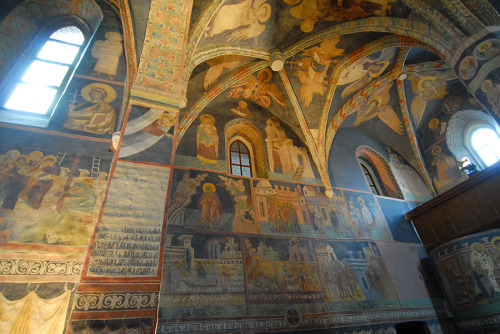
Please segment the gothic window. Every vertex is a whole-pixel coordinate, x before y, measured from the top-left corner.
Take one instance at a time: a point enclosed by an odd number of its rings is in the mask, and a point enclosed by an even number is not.
[[[63,26],[59,25],[55,28],[42,30],[31,45],[19,59],[11,73],[2,87],[1,95],[2,119],[6,121],[17,118],[26,120],[33,119],[40,120],[34,124],[28,121],[24,122],[12,121],[14,123],[42,126],[46,126],[60,98],[67,86],[82,54],[84,47],[88,41],[83,31],[72,22]]]
[[[383,195],[383,193],[379,184],[377,180],[377,177],[375,173],[368,163],[362,160],[360,160],[360,164],[364,174],[366,180],[371,191],[374,195]]]
[[[230,157],[231,173],[235,175],[246,176],[251,177],[252,173],[250,153],[247,147],[240,140],[236,140],[231,144],[230,149]]]
[[[376,151],[370,147],[362,144],[356,151],[356,156],[360,165],[361,170],[363,173],[368,186],[373,194],[376,195],[404,199],[404,196],[398,184],[386,159]]]

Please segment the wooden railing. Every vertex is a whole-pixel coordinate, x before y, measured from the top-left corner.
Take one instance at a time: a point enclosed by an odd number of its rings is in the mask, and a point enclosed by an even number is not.
[[[433,248],[446,242],[466,235],[483,231],[500,226],[500,161],[483,171],[470,175],[469,179],[407,213],[404,217],[412,222],[428,254]]]

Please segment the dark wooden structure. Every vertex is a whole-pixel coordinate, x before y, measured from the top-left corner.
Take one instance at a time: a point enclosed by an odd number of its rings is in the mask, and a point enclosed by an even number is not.
[[[412,222],[427,253],[437,246],[454,239],[467,235],[500,226],[500,162],[484,170],[471,175],[469,179],[407,213],[404,217]]]

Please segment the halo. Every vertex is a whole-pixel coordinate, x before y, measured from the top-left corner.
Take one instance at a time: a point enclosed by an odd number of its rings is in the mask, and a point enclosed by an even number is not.
[[[21,157],[22,158],[24,159],[26,164],[29,162],[29,157],[26,155],[20,155],[16,157],[15,157],[13,161],[9,163],[9,166],[8,166],[11,170],[14,166],[14,163],[18,161]]]
[[[439,120],[436,118],[432,118],[428,124],[428,127],[433,130],[436,129],[439,124]]]
[[[248,105],[246,104],[248,103],[242,100],[241,99],[238,103],[239,107],[243,108],[247,108]]]
[[[158,120],[163,119],[167,119],[169,120],[166,124],[165,126],[173,126],[175,123],[175,116],[174,116],[167,112],[164,112],[158,119]]]
[[[43,156],[43,153],[39,151],[34,151],[29,154],[29,156],[30,160],[34,161],[41,160]]]
[[[423,83],[428,80],[433,81],[435,81],[435,77],[429,76],[425,77],[424,77],[419,80],[418,85],[418,89],[421,90],[427,90],[425,89],[427,88],[423,87]]]
[[[472,251],[475,251],[476,247],[480,246],[481,252],[484,252],[484,245],[482,243],[476,242],[474,243],[472,243],[470,247]]]
[[[498,236],[494,237],[491,241],[491,245],[492,244],[494,248],[499,249],[500,249],[500,236]]]
[[[477,48],[479,52],[484,52],[488,50],[492,45],[493,44],[489,41],[486,41],[479,44]]]
[[[200,117],[201,122],[205,122],[205,120],[209,121],[213,124],[215,123],[215,119],[211,115],[207,114],[202,114]]]
[[[116,41],[122,41],[122,36],[119,32],[115,32],[111,31],[105,34],[106,39]]]
[[[47,155],[49,156],[46,156],[42,158],[42,162],[44,162],[48,160],[50,160],[54,162],[54,164],[57,160],[56,157],[52,155]]]
[[[105,91],[106,95],[104,98],[105,102],[109,102],[113,101],[116,97],[116,91],[110,86],[106,84],[100,83],[93,83],[83,87],[81,91],[81,95],[85,100],[90,102],[91,100],[90,94],[91,90],[95,88],[99,88]]]
[[[432,153],[435,157],[436,156],[442,152],[442,150],[440,146],[437,146],[432,149]]]
[[[377,77],[381,75],[387,68],[390,64],[390,62],[386,60],[382,61],[380,61],[373,65],[371,66],[377,66],[381,64],[382,64],[382,67],[376,72],[372,72],[370,76],[373,77]]]
[[[91,177],[85,177],[82,179],[82,183],[85,184],[92,185],[94,181],[93,180]]]
[[[214,193],[216,189],[216,187],[211,183],[205,183],[202,188],[204,192],[208,192],[208,188],[211,188]]]
[[[483,81],[482,85],[481,83],[481,88],[482,92],[486,93],[491,89],[493,85],[491,80],[488,79],[488,80]]]

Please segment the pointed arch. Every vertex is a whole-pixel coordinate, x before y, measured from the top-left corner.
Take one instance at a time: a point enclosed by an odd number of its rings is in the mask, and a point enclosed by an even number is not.
[[[391,197],[400,199],[404,199],[404,196],[398,184],[386,159],[379,153],[372,148],[366,145],[361,145],[356,150],[355,154],[365,175],[365,168],[373,179],[375,186],[380,188],[381,192],[379,195]]]
[[[229,149],[233,143],[238,140],[245,144],[250,154],[252,170],[252,175],[259,178],[268,178],[268,163],[266,158],[266,154],[264,150],[265,145],[263,136],[257,127],[251,122],[242,118],[237,118],[227,123],[224,130],[225,136],[226,157],[229,159],[230,155]],[[231,173],[230,169],[228,172]]]

